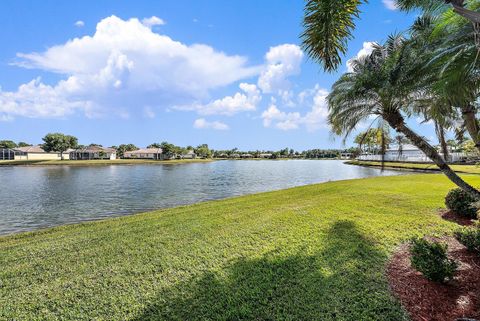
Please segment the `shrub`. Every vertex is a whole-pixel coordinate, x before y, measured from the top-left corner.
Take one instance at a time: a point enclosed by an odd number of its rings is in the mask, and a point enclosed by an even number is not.
[[[452,279],[457,267],[456,261],[447,258],[447,245],[436,242],[431,242],[427,240],[418,238],[412,240],[410,249],[411,257],[411,263],[413,267],[424,275],[428,279],[437,282],[444,282],[445,280]]]
[[[455,238],[462,244],[470,251],[472,251],[476,252],[480,254],[480,229],[476,228],[464,228],[455,232]]]
[[[470,218],[477,218],[477,208],[473,204],[476,200],[460,188],[456,188],[449,191],[445,199],[445,203],[448,209],[449,209],[460,215]]]

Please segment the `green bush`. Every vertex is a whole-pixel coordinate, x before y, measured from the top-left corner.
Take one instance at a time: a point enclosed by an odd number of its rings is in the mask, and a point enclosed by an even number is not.
[[[471,227],[469,228],[464,228],[455,232],[455,238],[462,244],[470,251],[472,251],[476,252],[480,254],[480,229]]]
[[[457,268],[456,262],[447,257],[447,245],[436,242],[431,242],[424,239],[417,238],[412,240],[410,249],[411,257],[411,263],[413,267],[424,275],[428,279],[437,282],[444,282],[445,280],[452,279]]]
[[[473,219],[477,218],[477,208],[473,204],[476,200],[460,188],[456,188],[449,191],[445,199],[445,203],[448,209],[449,209],[460,215]]]

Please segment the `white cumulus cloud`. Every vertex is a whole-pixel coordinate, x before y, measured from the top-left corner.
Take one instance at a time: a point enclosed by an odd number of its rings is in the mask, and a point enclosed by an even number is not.
[[[78,110],[88,111],[92,107],[92,103],[87,101],[71,99],[71,100],[65,98],[68,96],[69,87],[68,83],[64,81],[55,86],[51,86],[41,83],[40,77],[25,84],[19,86],[16,92],[0,92],[0,114],[12,117],[18,116],[34,118],[52,118],[63,117],[71,114]]]
[[[279,129],[285,130],[296,129],[298,128],[302,118],[299,112],[291,112],[287,113],[279,110],[277,106],[272,102],[268,109],[262,113],[263,123],[265,127],[275,127]]]
[[[290,87],[290,82],[288,81],[288,77],[299,74],[301,69],[300,67],[303,57],[303,53],[299,46],[292,44],[284,44],[279,46],[271,47],[265,56],[266,64],[258,80],[258,87],[265,93],[280,93],[283,91],[288,91]]]
[[[257,105],[261,100],[261,95],[256,85],[246,83],[242,83],[238,86],[242,91],[236,93],[232,96],[227,96],[210,102],[206,104],[200,104],[198,103],[189,105],[177,106],[173,108],[180,110],[188,110],[195,111],[202,115],[221,115],[232,116],[240,112],[255,111]]]
[[[321,128],[327,128],[328,126],[327,122],[328,116],[328,106],[327,101],[328,91],[317,86],[317,90],[313,98],[313,102],[311,111],[307,113],[304,117],[304,123],[308,131],[315,131]]]
[[[80,28],[84,26],[85,25],[84,21],[80,20],[76,21],[74,24],[75,26]]]
[[[363,46],[361,50],[360,49],[356,56],[351,59],[350,58],[347,62],[347,68],[348,72],[353,72],[352,61],[352,60],[367,56],[371,54],[374,48],[374,46],[376,42],[365,42],[364,41]]]
[[[206,129],[223,130],[227,130],[230,128],[227,124],[217,121],[210,122],[203,118],[199,118],[201,119],[196,119],[194,122],[193,127],[199,129]]]
[[[268,108],[268,109],[263,112],[261,116],[263,120],[263,125],[266,127],[272,127],[284,130],[296,129],[303,125],[309,131],[315,131],[322,128],[327,128],[328,109],[326,99],[329,92],[321,88],[318,85],[309,92],[304,91],[303,98],[304,101],[309,95],[311,99],[311,110],[303,115],[298,112],[286,112],[279,110],[274,99]]]
[[[69,40],[65,43],[51,47],[44,52],[22,53],[17,54],[18,58],[14,65],[55,73],[66,78],[53,85],[43,83],[38,79],[20,86],[17,91],[0,91],[0,114],[5,115],[33,117],[63,117],[79,110],[83,110],[89,115],[111,114],[117,111],[123,113],[147,106],[170,106],[194,101],[207,96],[210,90],[229,85],[243,79],[259,74],[260,70],[258,66],[248,66],[246,57],[235,55],[228,55],[209,46],[202,44],[187,45],[161,34],[156,33],[144,24],[160,23],[157,19],[150,18],[142,22],[136,18],[124,20],[112,15],[97,23],[95,34]]]
[[[147,18],[142,19],[142,24],[150,28],[157,25],[164,25],[166,24],[164,20],[155,16],[151,16],[153,17]]]
[[[383,3],[386,8],[390,10],[398,10],[398,7],[395,0],[382,0]]]

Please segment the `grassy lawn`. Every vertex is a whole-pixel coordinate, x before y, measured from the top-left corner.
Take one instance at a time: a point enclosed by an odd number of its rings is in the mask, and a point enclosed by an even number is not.
[[[413,163],[391,162],[385,162],[383,166],[386,168],[405,169],[424,170],[439,171],[438,167],[434,164],[421,164]],[[480,166],[476,165],[449,165],[454,171],[459,173],[476,174],[480,174]],[[381,162],[369,161],[361,161],[355,160],[353,161],[346,161],[347,164],[364,166],[373,167],[381,167]]]
[[[153,164],[151,165],[160,164],[181,164],[185,163],[208,162],[213,161],[210,159],[194,159],[172,160],[167,160],[163,161],[144,159],[116,159],[114,160],[27,160],[23,161],[7,160],[0,160],[0,166],[39,166],[58,165],[81,166],[114,165],[125,165],[148,164]]]
[[[391,295],[383,273],[385,264],[397,245],[415,235],[441,235],[451,232],[456,226],[436,215],[446,193],[453,186],[441,175],[424,174],[333,182],[198,204],[97,222],[66,226],[0,238],[0,320],[241,320],[406,320],[403,310]],[[480,176],[465,176],[471,184],[480,185]]]

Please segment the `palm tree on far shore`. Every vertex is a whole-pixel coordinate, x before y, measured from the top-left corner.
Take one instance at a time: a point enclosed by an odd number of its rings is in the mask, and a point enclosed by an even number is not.
[[[407,143],[408,143],[408,141],[403,134],[399,134],[394,137],[394,140],[398,147],[398,155],[401,157],[403,154],[403,145]]]
[[[405,45],[405,39],[400,36],[390,36],[384,45],[375,44],[374,49],[370,55],[355,59],[350,63],[354,71],[346,73],[333,85],[332,90],[327,99],[329,107],[329,122],[335,135],[348,135],[354,130],[358,124],[374,116],[383,120],[399,133],[403,134],[413,144],[425,153],[451,181],[480,201],[480,192],[467,183],[451,169],[433,146],[423,137],[416,133],[407,126],[404,115],[412,115],[413,111],[410,107],[411,96],[418,93],[418,74],[413,71],[416,67],[415,58]]]

